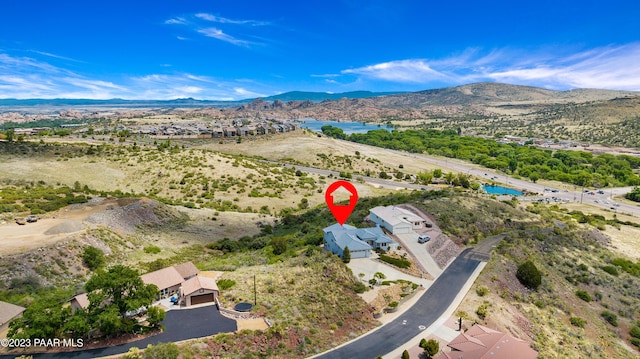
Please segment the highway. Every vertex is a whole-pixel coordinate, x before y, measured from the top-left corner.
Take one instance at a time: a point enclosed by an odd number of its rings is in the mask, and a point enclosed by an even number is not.
[[[493,182],[520,190],[525,190],[532,193],[537,193],[551,201],[555,196],[560,201],[583,203],[604,209],[640,217],[640,205],[614,202],[613,198],[631,191],[634,187],[627,187],[607,188],[603,189],[604,194],[598,194],[596,189],[589,189],[586,194],[582,188],[568,184],[558,185],[562,188],[553,188],[526,180],[512,178],[508,175],[470,163],[455,159],[441,158],[428,155],[411,153],[388,149],[386,150],[405,157],[409,160],[419,161],[440,167],[444,171],[450,171],[454,173],[464,173],[478,178],[483,182]],[[362,177],[365,182],[380,186],[391,188],[422,189],[427,186],[399,181],[388,180],[372,177],[353,175],[357,177]],[[287,164],[286,166],[293,167],[305,172],[326,176],[332,175],[338,179],[339,171],[334,171],[305,166]],[[358,144],[365,147],[378,148],[374,146]],[[279,162],[268,161],[274,164]],[[552,193],[551,190],[558,190]],[[548,187],[549,191],[545,191]]]

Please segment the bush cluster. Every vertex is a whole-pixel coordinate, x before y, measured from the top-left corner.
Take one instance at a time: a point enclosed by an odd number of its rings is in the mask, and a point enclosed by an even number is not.
[[[399,258],[391,257],[383,254],[379,254],[379,259],[383,261],[393,265],[397,267],[405,269],[410,267],[411,266],[411,262],[404,258]]]

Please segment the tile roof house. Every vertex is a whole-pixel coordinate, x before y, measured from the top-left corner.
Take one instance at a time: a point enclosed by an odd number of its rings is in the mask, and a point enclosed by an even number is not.
[[[489,328],[476,324],[466,332],[459,335],[455,338],[447,345],[451,350],[447,352],[443,351],[433,359],[511,359],[515,358],[522,359],[532,359],[537,358],[538,354],[535,350],[531,349],[527,342]]]
[[[181,300],[187,306],[209,302],[213,302],[219,294],[219,291],[215,279],[203,276],[196,276],[184,282],[181,288],[180,295]]]
[[[73,312],[80,309],[84,309],[88,308],[90,303],[88,297],[87,292],[82,294],[77,295],[71,299],[70,303],[72,311]]]
[[[178,292],[180,287],[184,281],[184,279],[176,269],[175,267],[168,267],[156,271],[144,274],[140,277],[145,284],[153,284],[157,286],[160,292],[159,297],[163,298]]]
[[[8,327],[10,321],[15,318],[21,315],[25,311],[24,307],[19,306],[6,302],[0,301],[0,333],[4,332]]]
[[[393,241],[383,233],[380,227],[359,229],[355,227],[346,224],[342,226],[337,223],[328,227],[324,228],[324,248],[329,251],[342,257],[345,248],[348,247],[350,252],[351,258],[366,258],[370,257],[370,250],[379,248],[385,250],[393,249],[398,247],[397,243]]]
[[[185,280],[187,280],[191,278],[196,276],[200,272],[199,271],[192,262],[187,262],[176,265],[173,266],[184,279]]]
[[[393,234],[398,234],[409,233],[414,229],[418,229],[423,228],[425,221],[423,218],[405,209],[394,206],[379,206],[370,209],[370,220],[386,229]]]

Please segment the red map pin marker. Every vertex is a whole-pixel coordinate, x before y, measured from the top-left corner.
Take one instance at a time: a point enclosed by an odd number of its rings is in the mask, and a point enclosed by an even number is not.
[[[344,224],[352,212],[356,205],[358,198],[357,189],[349,182],[340,180],[331,184],[327,189],[325,193],[325,200],[328,207],[334,217],[340,225]],[[334,203],[333,193],[341,187],[350,193],[349,205],[338,205]]]

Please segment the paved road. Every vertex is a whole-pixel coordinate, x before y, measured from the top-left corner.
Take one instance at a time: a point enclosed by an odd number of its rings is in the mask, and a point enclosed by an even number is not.
[[[169,342],[175,342],[193,338],[203,337],[225,332],[233,332],[237,330],[237,326],[236,321],[225,317],[221,315],[215,306],[206,306],[201,308],[174,310],[166,312],[166,317],[162,324],[167,328],[163,333],[134,342],[111,347],[72,352],[68,352],[52,354],[35,354],[32,358],[79,359],[87,359],[124,353],[128,351],[131,347],[146,348],[148,344],[155,344]],[[0,358],[15,358],[15,355],[8,356],[3,354]]]
[[[580,202],[605,209],[616,208],[615,211],[640,217],[640,205],[621,203],[613,207],[613,197],[629,192],[633,187],[604,188],[605,194],[597,195],[589,195],[582,192],[582,188],[567,184],[562,185],[568,192],[549,193],[545,191],[545,185],[525,180],[515,179],[505,174],[496,172],[490,169],[456,159],[452,159],[422,154],[412,153],[397,150],[387,149],[385,150],[411,159],[425,162],[456,173],[465,173],[485,180],[503,184],[520,190],[524,189],[534,193],[542,193],[549,197],[553,196],[567,201]],[[413,189],[419,189],[426,186],[384,180],[370,177],[364,177],[365,181],[385,186],[392,186]],[[301,166],[296,166],[299,170],[321,174],[317,169]],[[365,147],[380,149],[379,147],[363,144],[358,144]],[[324,176],[330,173],[339,174],[335,171],[325,171]]]
[[[463,287],[471,275],[481,262],[471,258],[475,252],[471,249],[467,249],[450,265],[413,306],[396,319],[377,330],[355,341],[316,357],[329,359],[342,358],[346,359],[357,358],[374,358],[392,351],[398,346],[410,340],[432,324],[444,313]]]

